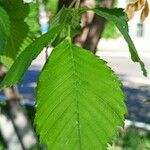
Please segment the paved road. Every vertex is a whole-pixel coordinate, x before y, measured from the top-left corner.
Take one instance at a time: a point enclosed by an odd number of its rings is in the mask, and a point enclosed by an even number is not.
[[[132,62],[129,54],[128,51],[124,53],[125,52],[120,52],[120,54],[119,54],[116,52],[109,52],[111,51],[106,52],[102,51],[103,52],[99,52],[98,55],[109,63],[107,64],[110,65],[113,69],[113,70],[119,74],[120,74],[132,77],[140,78],[144,79],[144,78],[141,71],[140,67],[141,66],[137,63]],[[145,64],[145,66],[149,74],[148,75],[149,80],[150,78],[150,52],[148,53],[143,53],[143,55],[141,54],[140,56],[144,56],[142,57],[141,58]]]
[[[127,97],[127,101],[126,102],[128,109],[128,114],[126,118],[129,119],[142,122],[150,123],[150,103],[145,103],[145,99],[146,100],[150,98],[150,76],[148,76],[148,78],[143,77],[142,73],[138,64],[132,62],[129,57],[119,56],[113,56],[113,57],[108,55],[106,56],[103,54],[102,58],[108,61],[108,65],[112,67],[115,72],[119,75],[119,77],[123,82],[123,88]],[[19,85],[20,92],[26,95],[29,94],[30,96],[32,95],[31,99],[34,99],[34,87],[35,89],[37,78],[38,80],[39,73],[41,69],[44,62],[44,54],[41,54],[40,57],[39,56],[37,60],[35,60],[30,68],[27,72],[24,78],[23,83],[22,85]],[[149,69],[150,70],[150,59],[144,57],[144,61],[146,65],[147,69]],[[150,71],[147,72],[149,72],[150,75]]]

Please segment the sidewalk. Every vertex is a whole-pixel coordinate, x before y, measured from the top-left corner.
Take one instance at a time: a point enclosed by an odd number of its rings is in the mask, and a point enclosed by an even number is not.
[[[130,53],[128,49],[126,50],[106,50],[102,49],[104,50],[99,50],[97,53],[98,56],[107,57],[117,57],[126,58],[130,58],[131,57]],[[150,52],[146,51],[142,52],[144,51],[139,51],[138,53],[141,59],[146,59],[144,58],[149,59],[150,59]]]

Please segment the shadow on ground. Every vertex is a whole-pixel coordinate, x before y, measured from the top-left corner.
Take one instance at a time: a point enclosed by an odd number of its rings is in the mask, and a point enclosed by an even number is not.
[[[143,86],[131,87],[128,86],[124,87],[124,88],[127,99],[126,103],[128,108],[128,112],[127,119],[129,119],[133,121],[137,121],[141,122],[150,123],[150,102],[146,102],[147,99],[150,99],[150,86]]]
[[[26,95],[31,97],[31,99],[35,99],[35,91],[36,83],[38,79],[40,71],[36,70],[28,70],[25,74],[23,79],[21,83],[21,84],[18,85],[19,91],[20,93],[26,96]]]

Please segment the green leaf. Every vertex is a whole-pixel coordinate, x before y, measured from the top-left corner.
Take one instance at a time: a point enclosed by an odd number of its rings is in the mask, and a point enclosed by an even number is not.
[[[56,15],[56,14],[58,10],[58,0],[46,0],[44,1],[45,5],[47,11],[50,11],[52,16]]]
[[[0,99],[0,107],[6,106],[6,100],[4,100]]]
[[[10,68],[14,62],[14,60],[12,58],[4,56],[0,56],[0,61],[7,69],[11,69]]]
[[[76,13],[74,13],[78,10],[75,10],[63,8],[56,16],[53,22],[52,23],[50,31],[44,35],[37,39],[30,45],[18,56],[13,65],[10,69],[0,86],[0,89],[11,86],[21,81],[23,75],[31,63],[33,59],[35,59],[44,47],[48,45],[51,41],[52,43],[56,37],[61,34],[65,31],[65,33],[63,36],[63,38],[67,36],[68,32],[68,27],[70,24],[71,21],[72,29],[74,29],[78,26],[79,20]],[[76,23],[74,24],[73,18],[76,18]],[[58,44],[60,42],[59,40]]]
[[[44,67],[39,79],[36,92],[37,102],[37,107],[35,121],[37,131],[40,135],[40,140],[42,144],[47,144],[48,149],[59,150],[73,150],[71,149],[80,150],[95,150],[93,149],[101,150],[105,150],[107,146],[107,143],[110,143],[114,134],[116,133],[118,126],[123,125],[124,117],[125,112],[126,114],[126,108],[124,102],[124,95],[120,87],[121,83],[111,69],[107,66],[105,62],[90,52],[71,44],[69,40],[65,40],[53,50],[45,66]]]
[[[117,27],[111,22],[107,22],[109,23],[106,23],[105,28],[102,34],[102,37],[105,39],[116,39],[121,35],[118,31]]]
[[[31,33],[33,39],[34,39],[40,36],[40,26],[38,18],[39,16],[39,7],[38,3],[30,3],[28,4],[30,8],[30,10],[28,15],[25,19],[25,21],[27,24]]]
[[[128,44],[129,50],[131,54],[131,57],[134,62],[139,62],[144,76],[147,76],[147,71],[146,71],[144,63],[142,62],[138,55],[138,53],[136,49],[132,40],[129,35],[127,20],[128,21],[126,14],[123,11],[123,9],[114,8],[114,9],[101,8],[97,8],[92,10],[98,15],[103,17],[107,20],[115,24],[116,26],[122,34],[124,38]]]
[[[1,7],[0,8],[0,55],[4,53],[4,50],[6,46],[8,37],[9,37],[10,33],[10,27],[9,16],[8,16],[6,11]]]
[[[38,55],[43,49],[46,46],[55,39],[55,38],[60,32],[62,28],[60,27],[62,26],[56,26],[47,33],[38,38],[33,42],[19,55],[10,69],[6,75],[0,86],[0,89],[11,86],[18,83],[22,78],[25,72],[31,64],[31,63]]]
[[[9,27],[10,25],[10,34],[7,40],[7,43],[3,51],[4,51],[3,55],[7,56],[5,57],[11,57],[9,58],[15,59],[20,52],[20,51],[24,50],[24,48],[30,44],[32,40],[31,39],[29,35],[29,29],[28,25],[24,22],[25,19],[29,13],[29,5],[23,3],[23,0],[1,0],[0,2],[0,6],[6,11],[9,17],[9,23],[10,21]]]
[[[58,36],[54,42],[53,45],[55,47],[57,45],[68,36],[68,26],[72,27],[71,28],[71,34],[70,34],[73,38],[80,30],[80,13],[81,15],[80,9],[76,9],[66,8],[63,7],[58,13],[55,17],[52,23],[51,27],[58,25],[61,25],[62,26],[62,30],[60,35],[58,35]]]

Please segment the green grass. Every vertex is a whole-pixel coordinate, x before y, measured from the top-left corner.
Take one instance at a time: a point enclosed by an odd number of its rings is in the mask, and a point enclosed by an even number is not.
[[[138,129],[134,127],[132,127],[127,129],[123,129],[119,132],[118,136],[114,139],[114,147],[120,147],[120,150],[150,150],[150,132],[146,131],[147,130]],[[117,149],[112,149],[115,150]]]

